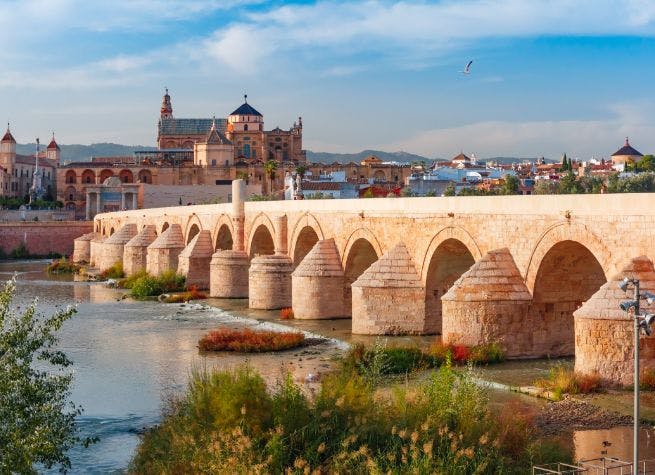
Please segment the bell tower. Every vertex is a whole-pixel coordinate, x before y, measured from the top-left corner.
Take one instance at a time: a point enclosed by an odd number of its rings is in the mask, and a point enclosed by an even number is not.
[[[16,155],[16,142],[13,136],[10,131],[9,123],[8,122],[6,132],[0,142],[0,166],[2,166],[12,173]]]
[[[168,88],[165,88],[165,93],[162,100],[162,105],[160,111],[160,119],[169,119],[173,118],[173,112],[170,95],[169,94]]]

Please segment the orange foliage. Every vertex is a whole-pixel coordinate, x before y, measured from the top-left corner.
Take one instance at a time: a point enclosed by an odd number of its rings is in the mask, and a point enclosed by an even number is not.
[[[294,317],[294,313],[292,308],[288,307],[289,308],[282,308],[280,311],[280,317],[282,320],[286,320],[293,319]]]
[[[249,352],[261,352],[285,350],[299,346],[304,342],[304,334],[299,332],[254,331],[249,329],[236,330],[238,329],[221,328],[210,332],[203,337],[199,342],[199,348],[203,351],[226,351]]]

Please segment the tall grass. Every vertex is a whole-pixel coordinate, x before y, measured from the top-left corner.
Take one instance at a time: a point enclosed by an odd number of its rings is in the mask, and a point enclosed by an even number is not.
[[[599,375],[589,375],[577,373],[570,369],[562,365],[557,365],[550,369],[547,378],[537,380],[534,384],[538,387],[544,389],[551,391],[553,399],[560,400],[564,394],[585,394],[601,390],[601,381]]]
[[[70,260],[66,259],[66,257],[62,257],[61,259],[53,260],[46,268],[47,274],[71,274],[78,273],[82,267],[75,263]]]
[[[105,279],[121,279],[125,277],[125,274],[123,269],[123,265],[122,261],[118,261],[108,268],[104,270],[100,273],[100,276]]]
[[[486,392],[475,384],[468,370],[458,371],[445,364],[417,388],[398,387],[382,396],[371,382],[359,374],[345,369],[325,377],[316,395],[311,399],[287,376],[272,390],[268,390],[262,377],[247,366],[231,371],[194,371],[186,395],[170,403],[160,425],[144,434],[130,467],[133,473],[379,473],[502,474],[527,473],[532,464],[568,459],[567,454],[535,442],[533,426],[527,420],[513,425],[513,419],[501,420],[488,411]]]

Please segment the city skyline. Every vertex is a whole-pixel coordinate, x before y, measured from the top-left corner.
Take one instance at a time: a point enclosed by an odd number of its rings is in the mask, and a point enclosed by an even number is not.
[[[0,3],[0,104],[18,142],[32,142],[35,136],[47,137],[54,128],[60,143],[112,142],[153,146],[159,106],[164,87],[170,88],[176,117],[224,117],[241,103],[243,93],[263,113],[267,128],[286,127],[301,114],[305,124],[305,148],[315,151],[354,152],[364,149],[401,150],[430,157],[448,157],[462,151],[480,156],[558,156],[565,152],[576,157],[609,156],[628,134],[634,146],[646,154],[655,148],[655,130],[650,109],[654,101],[647,81],[655,68],[650,60],[655,49],[655,6],[643,1],[569,2],[470,1],[458,2],[232,2],[230,8],[216,1],[92,2],[61,0]],[[473,59],[470,76],[459,72]]]

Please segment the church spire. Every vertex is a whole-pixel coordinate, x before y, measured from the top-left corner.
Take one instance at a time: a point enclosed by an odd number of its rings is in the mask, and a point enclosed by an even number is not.
[[[173,112],[170,95],[167,86],[165,89],[165,93],[162,100],[162,105],[160,111],[160,115],[161,119],[168,119],[173,118]]]

